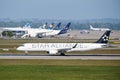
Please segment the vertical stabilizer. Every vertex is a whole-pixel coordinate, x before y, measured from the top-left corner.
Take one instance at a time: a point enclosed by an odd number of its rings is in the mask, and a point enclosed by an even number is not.
[[[58,35],[66,33],[69,28],[71,24],[71,22],[69,22],[58,34]]]
[[[110,34],[111,31],[109,30],[110,31],[106,31],[100,38],[96,43],[108,43],[109,38]]]
[[[94,26],[90,25],[90,29],[93,29],[93,27]]]

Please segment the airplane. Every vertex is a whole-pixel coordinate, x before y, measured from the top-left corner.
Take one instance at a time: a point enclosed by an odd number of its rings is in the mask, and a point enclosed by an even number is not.
[[[44,37],[45,36],[53,36],[62,34],[67,33],[67,31],[69,28],[71,24],[71,22],[69,22],[64,28],[60,30],[46,29],[29,29],[27,34],[23,35],[22,38],[24,38],[24,37],[29,35],[31,37],[36,37],[36,36],[40,38]]]
[[[62,34],[67,33],[67,29],[68,31],[71,24],[71,23],[70,21],[67,25],[60,30],[50,30],[52,31],[44,34],[43,32],[43,35],[49,36],[53,36]]]
[[[92,43],[26,43],[22,45],[17,48],[18,51],[26,51],[24,52],[33,51],[45,51],[51,55],[59,54],[62,55],[66,55],[63,53],[67,52],[76,51],[84,51],[91,50],[95,49],[108,47],[108,43],[107,45],[109,39],[110,33],[112,31],[106,31],[96,42]]]
[[[58,35],[66,33],[69,28],[69,27],[71,23],[69,22],[63,29],[59,30],[45,29],[34,28],[28,27],[23,27],[9,28],[4,28],[1,30],[6,31],[10,31],[15,32],[15,34],[22,34],[21,37],[21,38],[32,37],[36,37],[41,36],[39,37],[47,36],[51,36]],[[19,32],[20,32],[21,33],[19,33]],[[23,33],[24,33],[24,34],[23,35]]]
[[[11,31],[13,34],[13,35],[20,36],[28,32],[26,31],[29,29],[31,29],[31,27],[29,23],[27,23],[22,27],[10,27],[0,28],[0,29],[2,32],[0,33],[5,32]]]
[[[91,26],[90,24],[90,29],[93,30],[98,31],[102,31],[111,30],[108,28],[93,28],[92,24]]]

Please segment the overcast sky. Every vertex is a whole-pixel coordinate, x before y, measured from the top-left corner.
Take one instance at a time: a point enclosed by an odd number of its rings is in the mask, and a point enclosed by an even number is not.
[[[0,0],[0,18],[7,18],[16,19],[27,18],[27,19],[31,18],[48,19],[65,19],[70,20],[68,19],[76,20],[93,19],[111,18],[115,18],[120,19],[120,0]]]

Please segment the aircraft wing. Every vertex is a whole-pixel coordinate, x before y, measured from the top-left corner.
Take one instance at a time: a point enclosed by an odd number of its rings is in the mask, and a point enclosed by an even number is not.
[[[62,48],[49,50],[48,51],[49,54],[55,54],[60,53],[61,55],[65,55],[64,52],[66,52],[74,48],[76,48],[77,44],[77,42],[73,47],[67,48]]]
[[[58,52],[68,52],[66,51],[73,49],[71,48],[64,48],[62,49],[58,49]]]

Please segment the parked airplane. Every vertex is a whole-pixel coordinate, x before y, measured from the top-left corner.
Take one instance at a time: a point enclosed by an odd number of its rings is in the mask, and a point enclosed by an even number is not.
[[[25,26],[21,27],[10,27],[0,28],[0,29],[2,32],[0,33],[5,32],[9,32],[9,31],[13,33],[13,35],[20,36],[25,34],[26,32],[27,34],[27,30],[30,29],[31,29],[31,27],[29,23],[26,23]]]
[[[21,36],[21,38],[25,38],[25,37],[37,37],[37,36],[43,37],[43,36],[54,36],[54,35],[60,35],[60,34],[63,34],[66,33],[69,28],[69,27],[71,23],[70,22],[62,29],[61,30],[51,30],[51,29],[39,29],[39,28],[30,28],[29,26],[28,28],[25,27],[25,28],[24,27],[23,28],[22,27],[17,27],[17,28],[3,28],[3,31],[12,31],[12,32],[16,32],[17,33],[17,32],[21,32],[23,35]],[[23,33],[24,33],[24,34]]]
[[[31,37],[37,37],[35,36],[42,38],[40,37],[49,36],[53,36],[62,34],[66,33],[69,28],[71,24],[70,21],[64,28],[60,30],[46,29],[32,29],[28,30],[28,34],[23,35],[22,37],[29,35]]]
[[[90,29],[93,30],[99,31],[103,31],[106,30],[104,31],[109,30],[111,29],[107,28],[93,28],[92,24],[91,26],[90,24]]]
[[[108,46],[108,44],[107,44],[109,39],[110,31],[106,31],[100,38],[99,40],[94,43],[26,43],[21,46],[18,47],[17,50],[22,51],[28,52],[29,51],[44,51],[48,52],[48,53],[53,55],[54,54],[60,53],[62,55],[66,55],[63,53],[67,52],[76,51],[84,51],[91,50],[99,48],[103,48]]]

